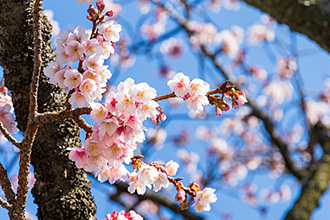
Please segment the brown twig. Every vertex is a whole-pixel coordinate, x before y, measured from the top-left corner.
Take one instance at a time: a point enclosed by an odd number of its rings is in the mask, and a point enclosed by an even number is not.
[[[1,198],[0,199],[0,204],[1,206],[9,211],[11,211],[12,205],[7,202]]]
[[[9,179],[6,171],[1,163],[0,164],[0,184],[5,194],[5,196],[7,200],[10,204],[14,204],[15,202],[15,194],[12,188],[12,185]]]
[[[77,123],[80,128],[84,129],[87,133],[91,133],[93,132],[92,130],[93,126],[89,125],[81,116],[76,116],[78,117],[74,117],[73,120]]]
[[[70,118],[74,119],[75,118],[82,115],[86,114],[90,114],[90,113],[92,109],[89,107],[83,107],[85,108],[69,109],[70,110],[66,109],[60,111],[52,112],[39,113],[32,119],[34,123],[39,124],[37,125],[42,125],[58,121]]]
[[[177,97],[174,93],[174,92],[170,93],[165,95],[159,96],[153,99],[153,101],[159,102],[157,101],[165,100],[170,98],[174,98]]]
[[[15,146],[20,149],[21,145],[21,142],[17,141],[14,137],[13,138],[5,127],[4,127],[2,122],[0,122],[0,129],[2,133],[6,138],[9,141]]]
[[[14,209],[13,218],[21,220],[25,219],[25,211],[27,196],[29,188],[28,182],[28,178],[30,162],[31,149],[38,129],[38,124],[33,123],[33,119],[37,113],[37,99],[39,83],[39,77],[41,69],[41,62],[42,64],[41,56],[42,40],[41,31],[40,16],[42,9],[42,0],[36,0],[34,7],[34,23],[33,27],[34,45],[34,67],[31,80],[30,93],[29,118],[21,149],[20,154],[18,181],[17,198]]]
[[[66,98],[66,104],[65,102],[66,109],[71,109],[72,107],[71,103],[69,101],[70,98],[73,93],[74,93],[75,89],[71,89],[73,90],[70,90]]]

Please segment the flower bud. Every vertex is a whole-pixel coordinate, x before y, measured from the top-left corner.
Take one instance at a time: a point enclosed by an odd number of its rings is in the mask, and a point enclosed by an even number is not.
[[[107,11],[105,15],[106,16],[112,17],[113,15],[113,11],[111,10],[109,11]]]
[[[222,112],[220,108],[218,107],[216,107],[216,114],[217,116],[221,116],[222,114]]]
[[[165,113],[161,112],[160,115],[160,119],[163,123],[167,118],[167,117]]]
[[[105,7],[105,5],[103,1],[104,0],[100,0],[96,2],[97,8],[100,10],[98,11],[103,11]]]

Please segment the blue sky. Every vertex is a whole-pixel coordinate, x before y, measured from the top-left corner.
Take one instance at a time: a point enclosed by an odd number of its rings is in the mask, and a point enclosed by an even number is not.
[[[266,217],[261,217],[259,211],[259,207],[252,207],[240,201],[237,188],[224,187],[218,194],[218,200],[216,204],[212,205],[212,209],[210,213],[202,213],[210,219],[218,219],[218,216],[224,213],[229,212],[233,213],[233,219],[237,220],[242,219],[246,220],[253,219],[281,219],[286,212],[291,206],[297,197],[300,189],[295,181],[292,177],[284,176],[280,180],[271,178],[267,172],[261,172],[253,177],[253,181],[261,188],[273,185],[278,182],[282,181],[288,184],[292,190],[292,197],[290,201],[273,204],[265,202],[261,205],[267,208],[269,212]],[[330,76],[329,70],[330,68],[329,55],[318,48],[320,47],[301,34],[294,34],[294,38],[296,39],[299,51],[307,51],[306,53],[302,53],[298,60],[299,66],[308,95],[314,97],[323,85],[325,79]],[[90,23],[86,18],[86,10],[88,6],[78,6],[74,0],[60,0],[56,1],[44,1],[44,9],[51,9],[54,13],[54,19],[58,21],[61,29],[74,28],[78,26],[91,27]],[[137,58],[136,64],[132,67],[122,72],[114,84],[131,77],[137,82],[148,82],[152,87],[156,88],[159,94],[164,94],[170,92],[169,88],[166,86],[167,80],[160,78],[157,74],[157,69],[158,63],[143,56]],[[238,25],[246,29],[256,23],[260,22],[260,16],[262,15],[258,10],[242,4],[240,10],[236,11],[228,11],[222,8],[219,14],[210,13],[213,20],[219,26],[223,29],[229,28],[234,25]],[[199,66],[194,54],[185,45],[185,55],[176,60],[167,57],[166,61],[174,70],[185,72],[190,78],[199,77]],[[105,217],[106,213],[111,213],[115,208],[118,212],[121,208],[107,202],[108,197],[107,191],[113,190],[105,185],[93,181],[92,187],[92,192],[98,207],[97,217],[100,219]],[[264,66],[270,72],[274,71],[275,64],[268,59],[264,52],[263,48],[259,46],[249,48],[250,58],[248,62]],[[188,131],[194,134],[196,127],[205,123],[202,121],[197,121],[191,120],[187,121],[181,120],[176,120],[167,124],[168,132],[168,136],[172,136],[178,133],[183,128],[188,127]],[[134,2],[124,5],[120,21],[128,21],[134,27],[137,22],[140,15]],[[320,208],[314,212],[312,219],[330,219],[330,214],[326,208],[330,201],[329,193],[327,191],[322,198],[320,204]],[[165,144],[165,150],[155,152],[152,156],[153,159],[166,161],[170,160],[175,153],[176,148],[169,144]],[[290,42],[292,36],[287,26],[283,25],[277,25],[276,36],[285,42]],[[205,143],[198,141],[194,141],[189,148],[203,155],[206,148]],[[205,80],[215,87],[214,75],[206,75]],[[37,208],[32,204],[33,198],[29,194],[28,208],[34,212]],[[188,110],[184,107],[174,112],[179,113],[187,114]],[[185,181],[188,181],[189,176],[185,175],[185,171],[181,170],[179,174],[185,177]],[[214,121],[205,122],[209,125],[215,125],[221,118]],[[123,35],[129,35],[123,24]],[[0,209],[0,216],[4,216],[4,210]],[[202,158],[201,167],[205,162],[205,158]],[[184,38],[183,34],[179,34],[177,37]],[[112,65],[109,70],[114,71]],[[169,26],[174,25],[169,22]],[[207,68],[212,68],[209,64]]]

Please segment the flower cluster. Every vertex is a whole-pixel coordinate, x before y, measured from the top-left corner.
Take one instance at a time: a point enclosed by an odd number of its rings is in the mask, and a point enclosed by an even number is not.
[[[231,58],[235,58],[240,50],[240,44],[242,43],[244,36],[244,31],[241,27],[237,26],[233,26],[231,30],[223,30],[220,32],[218,32],[216,27],[211,23],[202,23],[191,21],[188,24],[189,30],[193,33],[190,37],[190,42],[194,48],[198,49],[200,46],[217,45],[221,45],[219,52],[223,52]]]
[[[91,38],[89,33],[82,27],[78,27],[72,32],[66,31],[62,31],[59,38],[56,40],[57,48],[55,51],[57,55],[56,61],[50,63],[44,71],[45,75],[49,77],[51,83],[56,84],[65,89],[73,90],[69,102],[76,105],[78,107],[89,106],[95,101],[100,101],[107,81],[112,75],[107,65],[103,65],[105,59],[109,58],[110,54],[114,54],[114,43],[119,40],[119,33],[122,27],[111,20],[102,24],[97,30],[96,33],[92,33]],[[79,65],[78,69],[75,69],[70,66],[79,60]]]
[[[115,211],[111,214],[107,214],[106,219],[102,219],[105,220],[143,220],[143,219],[139,214],[135,213],[136,212],[132,210],[128,212],[127,212],[123,210],[118,213]]]
[[[133,194],[136,190],[139,195],[145,194],[146,188],[153,189],[156,193],[162,188],[168,188],[170,183],[168,179],[169,176],[173,176],[176,174],[179,164],[171,160],[165,165],[161,165],[155,162],[150,165],[142,163],[140,160],[134,160],[133,163],[136,168],[137,169],[130,173],[129,177],[130,181],[128,191]]]
[[[228,56],[231,58],[236,58],[239,53],[241,45],[240,47],[240,45],[243,41],[244,35],[244,31],[241,27],[237,26],[233,26],[231,30],[222,30],[218,35],[218,37],[222,45],[221,50],[223,52]]]
[[[184,99],[185,100],[187,100],[186,104],[189,110],[191,107],[194,111],[199,112],[203,111],[203,106],[209,104],[209,102],[206,96],[210,89],[210,85],[204,81],[196,78],[190,81],[188,76],[184,75],[181,71],[174,76],[174,78],[167,83],[170,88],[175,94],[177,96]]]
[[[275,33],[273,29],[265,25],[261,24],[254,24],[248,31],[248,40],[253,44],[257,44],[265,42],[265,41],[270,42],[274,41],[275,37]]]
[[[277,71],[280,78],[284,79],[288,78],[292,78],[294,73],[297,69],[297,64],[295,60],[296,59],[292,57],[286,58],[282,57],[277,60]]]
[[[193,34],[194,35],[190,36],[190,41],[194,47],[201,45],[215,44],[215,43],[219,42],[219,40],[217,36],[218,33],[216,27],[211,23],[201,23],[194,21],[190,21],[188,24],[189,29]]]
[[[113,184],[117,179],[126,180],[128,172],[122,162],[129,163],[133,156],[133,152],[137,147],[137,143],[143,142],[145,138],[144,131],[146,129],[143,125],[143,121],[149,118],[156,118],[160,116],[158,103],[152,100],[156,95],[156,90],[152,88],[146,83],[135,84],[133,79],[129,78],[125,81],[120,83],[117,88],[117,92],[110,92],[104,104],[92,103],[91,118],[97,122],[93,127],[93,132],[81,148],[74,148],[70,153],[70,159],[75,161],[77,166],[86,170],[91,171],[99,167],[97,174],[100,181],[108,181]]]
[[[7,89],[4,85],[0,90],[0,121],[7,130],[9,132],[13,134],[15,134],[19,131],[17,127],[17,122],[16,124],[15,118],[13,112],[14,110],[12,101],[11,97],[7,94]],[[0,133],[0,139],[1,141],[5,141],[6,140],[3,136],[1,132]]]
[[[183,43],[181,39],[178,39],[173,37],[169,39],[164,41],[161,45],[160,48],[161,53],[164,54],[168,54],[174,58],[175,58],[179,57],[182,53],[183,49]]]

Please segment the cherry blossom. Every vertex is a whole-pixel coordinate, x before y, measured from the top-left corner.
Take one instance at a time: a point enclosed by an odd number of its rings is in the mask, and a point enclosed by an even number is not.
[[[132,210],[128,212],[124,211],[122,211],[118,213],[115,211],[114,210],[112,214],[107,214],[106,219],[102,219],[105,220],[143,220],[143,219],[139,214],[135,213],[136,212]]]
[[[262,43],[265,41],[271,42],[274,41],[275,37],[275,33],[274,30],[264,25],[260,24],[254,24],[248,31],[248,40],[253,44],[257,44]]]
[[[190,83],[189,81],[189,77],[184,75],[181,71],[175,75],[173,79],[168,82],[168,85],[173,92],[179,97],[184,98],[182,99],[187,100],[187,106],[189,110],[191,108],[198,113],[202,111],[203,111],[203,106],[209,104],[209,102],[206,96],[207,92],[211,89],[210,88],[209,84],[204,81],[200,79],[193,79]]]
[[[177,96],[182,98],[183,97],[187,94],[189,85],[189,77],[184,75],[182,72],[178,72],[173,78],[173,79],[168,81],[168,83],[167,83],[170,88]]]
[[[182,53],[183,48],[182,44],[183,44],[181,40],[179,39],[174,38],[170,38],[162,43],[160,47],[160,51],[164,54],[168,54],[174,58],[179,57]]]
[[[210,188],[206,188],[202,191],[198,191],[196,197],[193,199],[197,202],[194,203],[196,212],[207,211],[211,210],[210,209],[210,203],[214,203],[217,199],[216,195],[214,194],[215,190],[215,189]]]
[[[112,42],[117,42],[119,39],[119,33],[122,29],[121,30],[121,25],[117,24],[114,24],[114,21],[112,20],[109,21],[103,24],[99,27],[99,33],[102,34],[105,39]]]

